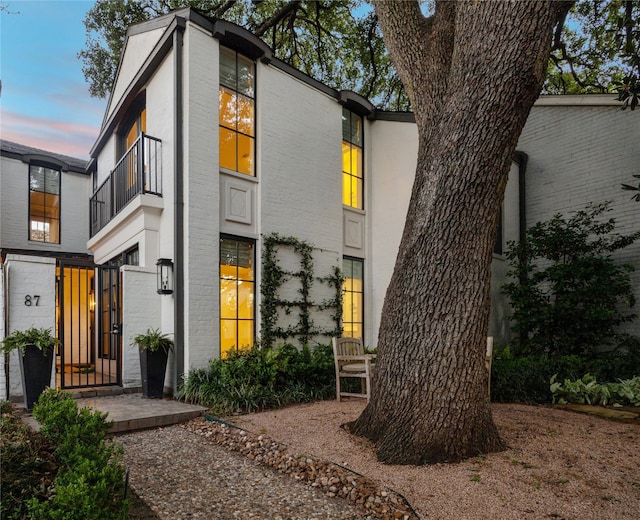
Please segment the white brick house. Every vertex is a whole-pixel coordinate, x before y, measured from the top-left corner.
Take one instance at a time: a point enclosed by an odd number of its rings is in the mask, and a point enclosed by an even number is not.
[[[379,111],[367,100],[352,92],[331,89],[276,59],[266,44],[245,30],[225,21],[212,21],[187,8],[130,28],[101,131],[91,152],[92,195],[87,195],[85,229],[89,229],[88,248],[100,269],[95,271],[93,304],[96,372],[107,371],[106,384],[140,387],[139,361],[131,337],[154,327],[173,335],[177,346],[168,371],[167,384],[175,390],[179,376],[226,352],[252,343],[260,337],[262,276],[261,253],[266,237],[274,233],[313,243],[316,276],[325,276],[336,266],[347,276],[343,321],[345,334],[362,335],[366,344],[375,347],[384,294],[392,273],[414,177],[417,152],[417,130],[411,114]],[[509,340],[508,307],[499,289],[505,279],[506,267],[503,251],[508,240],[519,240],[524,227],[568,208],[560,190],[580,192],[579,179],[583,165],[568,159],[591,131],[596,142],[600,119],[589,120],[587,129],[563,119],[543,100],[534,108],[513,163],[504,201],[502,224],[494,255],[490,331],[500,342]],[[640,161],[630,141],[619,161],[619,176],[610,185],[613,195],[629,198],[619,188]],[[589,110],[615,113],[614,122],[637,134],[638,122],[599,97]],[[171,293],[159,294],[156,276],[159,259],[169,259],[173,268]],[[585,97],[571,99],[565,116],[578,122],[585,111]],[[584,153],[590,153],[604,143],[589,142]],[[563,179],[561,189],[547,183],[550,178]],[[621,209],[632,227],[634,213]],[[71,370],[84,367],[83,360],[76,360]],[[297,294],[297,285],[288,285],[289,294]],[[296,269],[290,256],[282,263]],[[313,313],[319,323],[323,318],[318,310]],[[581,192],[589,201],[589,187]]]

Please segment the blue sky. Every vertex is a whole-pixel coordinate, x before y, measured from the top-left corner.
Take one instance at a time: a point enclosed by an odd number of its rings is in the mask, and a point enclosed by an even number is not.
[[[84,0],[2,0],[2,4],[8,8],[0,13],[0,78],[2,82],[2,91],[0,97],[0,136],[4,139],[46,150],[82,158],[88,158],[88,153],[99,132],[106,101],[90,97],[87,84],[82,73],[82,63],[77,57],[78,52],[84,48],[85,39],[84,16],[95,2]]]

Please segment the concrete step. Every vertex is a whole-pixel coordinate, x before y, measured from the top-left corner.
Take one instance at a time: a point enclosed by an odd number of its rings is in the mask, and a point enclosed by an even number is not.
[[[115,422],[109,432],[120,433],[136,430],[161,427],[184,422],[201,415],[207,408],[189,404],[169,398],[161,399],[148,399],[143,397],[141,393],[125,393],[121,392],[104,395],[97,395],[75,398],[79,408],[90,407],[103,413],[108,413],[107,419]],[[24,421],[37,431],[40,427],[30,412],[23,416]],[[83,394],[88,389],[82,389]]]

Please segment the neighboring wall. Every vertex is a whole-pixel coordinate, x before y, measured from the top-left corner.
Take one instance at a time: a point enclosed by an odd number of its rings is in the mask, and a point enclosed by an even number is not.
[[[91,180],[88,175],[67,171],[61,172],[61,202],[60,245],[29,240],[29,164],[17,159],[2,156],[0,166],[0,248],[55,252],[88,254],[87,245],[89,229],[89,200],[91,193]]]
[[[365,327],[368,335],[367,344],[376,345],[386,289],[391,279],[404,226],[415,174],[418,143],[417,127],[414,123],[378,120],[371,124],[372,143],[367,156],[371,165],[371,173],[368,190],[371,200],[370,225],[372,261],[368,267],[374,274],[365,297],[370,303]],[[505,256],[494,254],[492,268],[491,309],[489,332],[500,342],[507,342],[510,334],[508,318],[510,313],[507,300],[499,291],[506,278]],[[503,208],[503,251],[508,241],[519,239],[519,206],[518,165],[513,163],[510,171]]]
[[[526,195],[527,227],[548,219],[558,212],[567,215],[583,208],[589,203],[600,203],[611,200],[612,211],[607,215],[617,220],[619,233],[630,233],[640,229],[640,203],[631,200],[632,193],[621,189],[621,183],[633,184],[633,174],[640,174],[640,113],[621,110],[611,95],[601,96],[567,96],[541,99],[535,105],[519,140],[518,149],[529,155],[526,178]],[[638,303],[634,311],[640,315],[640,241],[614,255],[618,261],[633,264],[637,270],[631,275]],[[624,330],[640,336],[640,320],[626,326]]]

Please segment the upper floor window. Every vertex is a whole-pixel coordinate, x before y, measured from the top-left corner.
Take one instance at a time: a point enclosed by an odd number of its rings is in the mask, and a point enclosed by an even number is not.
[[[219,125],[220,167],[255,177],[255,63],[234,51],[221,46],[220,54]]]
[[[343,108],[342,115],[342,127],[343,139],[342,143],[343,199],[343,205],[363,209],[363,152],[362,117],[347,109]]]
[[[123,154],[134,144],[137,139],[142,133],[146,133],[146,108],[142,108],[142,109],[135,119],[131,122],[124,134],[124,138],[123,147],[124,147]]]
[[[42,166],[30,165],[29,170],[29,240],[60,244],[60,191],[61,179],[60,170],[50,168]]]

